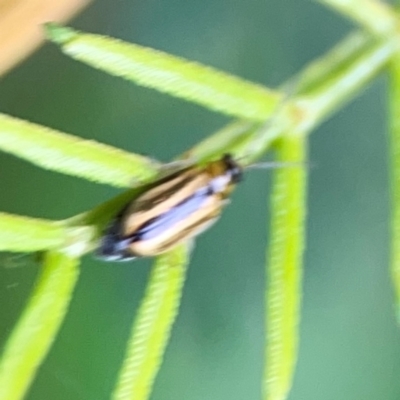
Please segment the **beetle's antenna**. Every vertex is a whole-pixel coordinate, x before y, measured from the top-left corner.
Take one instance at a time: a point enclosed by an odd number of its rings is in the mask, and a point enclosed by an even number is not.
[[[309,168],[310,164],[308,163],[298,162],[292,161],[294,162],[286,161],[281,162],[279,161],[273,161],[269,162],[266,162],[251,164],[247,166],[244,168],[245,170],[260,169],[265,169],[286,168],[301,167],[308,166]]]

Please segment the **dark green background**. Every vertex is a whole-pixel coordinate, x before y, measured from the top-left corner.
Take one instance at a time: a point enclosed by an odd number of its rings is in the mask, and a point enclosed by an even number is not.
[[[388,271],[389,254],[387,144],[387,79],[381,76],[361,96],[315,131],[310,139],[310,158],[314,166],[310,171],[307,246],[305,257],[304,298],[299,360],[290,400],[378,399],[398,400],[400,395],[400,333],[395,326],[392,291]],[[196,242],[180,313],[151,399],[224,400],[259,399],[263,359],[264,257],[268,219],[266,207],[270,183],[269,172],[247,174],[219,223]],[[71,23],[74,27],[115,37],[160,49],[229,71],[243,77],[276,87],[314,58],[322,54],[352,29],[350,23],[316,3],[306,1],[224,0],[151,0],[138,2],[103,0],[95,3]],[[228,119],[193,105],[129,84],[68,59],[55,46],[47,45],[0,81],[0,111],[87,138],[94,139],[165,161],[180,153],[226,123]],[[89,256],[84,259],[81,275],[66,321],[28,396],[28,400],[107,400],[113,386],[133,317],[148,277],[150,260],[119,264],[98,262]],[[117,190],[39,169],[13,157],[0,153],[0,210],[37,217],[60,219],[79,213],[116,195]],[[16,257],[4,254],[0,261],[0,341],[4,343],[29,296],[38,268],[30,256]]]

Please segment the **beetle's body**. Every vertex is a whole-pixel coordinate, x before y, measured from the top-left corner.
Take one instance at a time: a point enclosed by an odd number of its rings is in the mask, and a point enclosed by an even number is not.
[[[98,253],[100,257],[109,260],[126,260],[138,257],[154,256],[169,250],[179,243],[195,236],[213,224],[219,216],[227,198],[241,177],[242,169],[233,159],[230,155],[225,155],[222,159],[209,163],[203,167],[193,166],[180,170],[165,177],[150,185],[143,193],[126,205],[113,221],[105,233]]]

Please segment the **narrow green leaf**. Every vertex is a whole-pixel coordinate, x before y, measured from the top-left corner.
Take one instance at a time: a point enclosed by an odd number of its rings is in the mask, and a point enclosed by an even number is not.
[[[50,251],[45,256],[44,265],[33,293],[20,319],[6,344],[0,363],[0,399],[19,400],[23,398],[48,352],[55,338],[65,316],[78,275],[78,260],[56,251]]]
[[[385,36],[391,33],[394,33],[398,25],[396,13],[387,5],[380,1],[374,0],[317,0],[320,2],[327,5],[341,13],[343,15],[353,20],[371,32],[376,34]]]
[[[266,323],[266,360],[264,380],[264,400],[285,400],[291,387],[297,355],[301,301],[302,260],[304,246],[306,203],[306,166],[298,167],[288,167],[274,170],[273,191],[271,201],[271,230],[269,247],[267,251],[268,264],[267,269],[268,279],[266,297],[267,316]],[[306,140],[305,135],[288,135],[281,139],[277,148],[277,161],[306,163]]]
[[[0,213],[0,251],[31,252],[56,247],[63,243],[66,237],[66,229],[58,222],[31,218],[3,213]]]
[[[33,163],[43,168],[80,177],[97,182],[119,187],[130,187],[136,182],[142,182],[155,176],[157,172],[157,166],[155,162],[142,156],[130,153],[90,140],[85,140],[42,126],[5,115],[0,113],[0,150],[7,152]]]
[[[117,385],[112,396],[113,400],[145,400],[149,398],[154,381],[163,357],[164,353],[178,309],[181,297],[189,255],[188,245],[180,245],[175,249],[157,258],[146,291],[145,296],[139,309],[134,325],[122,368],[120,372]]]
[[[391,231],[392,235],[391,242],[391,267],[392,279],[395,292],[396,304],[396,316],[400,325],[400,53],[393,58],[390,69],[390,151],[391,161],[390,165],[391,187],[392,202],[391,209]]]
[[[176,57],[163,52],[103,36],[84,33],[52,23],[44,25],[49,39],[60,45],[64,53],[95,68],[103,70],[113,75],[119,76],[143,86],[152,88],[199,104],[210,109],[241,118],[264,121],[276,106],[280,98],[280,94],[264,87],[203,65]]]

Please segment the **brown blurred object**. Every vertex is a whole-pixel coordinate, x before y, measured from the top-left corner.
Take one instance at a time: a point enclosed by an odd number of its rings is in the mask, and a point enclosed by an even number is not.
[[[62,22],[67,20],[92,1],[90,0],[0,0],[0,75],[2,75],[15,65],[19,63],[31,53],[43,42],[44,38],[42,27],[42,23],[53,21],[58,22]]]

